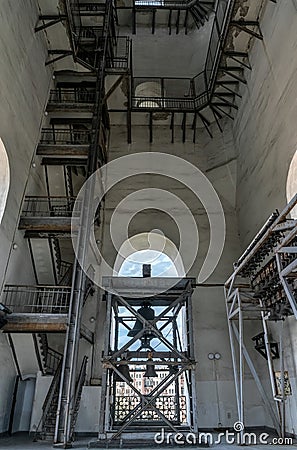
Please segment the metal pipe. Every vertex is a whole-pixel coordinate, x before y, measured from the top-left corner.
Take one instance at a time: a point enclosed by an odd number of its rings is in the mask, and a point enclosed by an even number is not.
[[[77,240],[77,257],[74,263],[68,323],[68,327],[65,342],[65,347],[58,403],[54,440],[54,444],[68,446],[71,438],[71,424],[75,408],[74,402],[75,384],[80,332],[80,325],[84,296],[86,276],[81,265],[85,261],[89,238],[89,232],[92,222],[91,214],[93,205],[94,179],[90,179],[93,181],[87,184],[84,194],[81,213],[80,212],[78,239]],[[101,164],[104,162],[102,156],[99,157],[99,145],[101,132],[102,114],[103,107],[102,100],[104,89],[105,71],[108,46],[108,34],[111,26],[113,2],[109,0],[106,4],[103,29],[103,35],[105,39],[103,53],[97,77],[95,111],[93,117],[93,128],[95,131],[88,159],[87,177],[89,177],[96,171],[99,159]],[[80,260],[81,264],[77,261]]]
[[[239,307],[239,363],[239,420],[244,426],[244,395],[243,391],[244,373],[243,347],[243,322],[241,304],[239,293],[237,292],[238,303]],[[243,428],[240,432],[240,439],[242,445],[243,443]]]
[[[285,439],[285,382],[284,361],[284,355],[283,336],[284,326],[284,322],[283,319],[280,323],[280,364],[281,386],[281,406],[282,410],[281,419],[281,437]]]
[[[275,379],[273,363],[270,348],[269,338],[268,333],[268,329],[266,321],[264,312],[262,311],[261,313],[262,323],[264,334],[264,339],[267,358],[268,363],[269,375],[273,398],[275,399],[277,394],[276,390]],[[278,402],[276,402],[276,412],[279,418],[280,421],[282,419],[281,418],[279,406]],[[263,306],[263,304],[261,300],[260,301],[260,305]],[[280,431],[280,427],[279,430],[277,431]]]
[[[244,342],[242,346],[243,348],[243,354],[253,377],[263,401],[267,408],[269,412],[276,430],[278,430],[279,422],[277,417],[272,407],[264,389],[261,382],[251,358],[244,344]],[[232,322],[232,327],[234,331],[235,336],[238,342],[239,342],[239,333],[237,328],[234,322]]]

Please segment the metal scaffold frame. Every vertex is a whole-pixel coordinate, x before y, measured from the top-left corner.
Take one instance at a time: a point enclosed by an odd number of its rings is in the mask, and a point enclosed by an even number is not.
[[[139,440],[149,431],[154,429],[154,422],[143,420],[141,414],[149,412],[155,415],[155,425],[161,425],[167,429],[176,433],[183,427],[194,433],[198,432],[195,390],[195,367],[193,337],[193,327],[191,297],[194,283],[193,279],[183,279],[176,281],[176,285],[166,291],[166,281],[164,290],[161,294],[151,295],[158,282],[161,287],[164,279],[153,278],[150,286],[148,279],[122,279],[107,278],[106,306],[106,316],[105,341],[103,355],[103,369],[98,444],[114,442],[118,439],[125,439],[125,432],[132,441]],[[164,411],[160,411],[156,402],[160,400],[165,389],[174,383],[177,387],[182,374],[184,377],[188,395],[187,412],[187,423],[180,423],[179,398],[175,400],[174,407],[177,412],[176,420],[170,420]],[[122,421],[115,422],[111,404],[115,405],[116,391],[116,381],[125,382],[139,401],[132,409],[127,411]],[[149,394],[144,394],[134,385],[129,373],[129,367],[133,366],[137,372],[152,369],[167,371],[160,383],[156,384]],[[149,301],[151,313],[154,307],[161,307],[161,311],[150,321],[135,308],[140,306]],[[123,344],[119,340],[119,327],[120,323],[130,334],[129,341]],[[167,349],[160,351],[152,348],[149,342],[153,337]],[[179,314],[183,314],[185,321],[185,333],[181,336],[178,321]],[[172,326],[172,339],[168,338],[164,330]],[[135,350],[131,349],[132,345],[141,341],[140,346]],[[120,309],[127,311],[124,317],[119,314]],[[140,427],[146,425],[146,432]],[[174,395],[179,396],[177,388]],[[134,322],[134,330],[130,327]],[[148,341],[148,334],[152,337]],[[129,296],[133,291],[133,297]]]
[[[286,430],[285,407],[287,394],[285,386],[286,380],[284,345],[284,329],[287,323],[286,318],[293,315],[297,320],[297,257],[297,220],[290,217],[290,213],[297,203],[297,193],[281,213],[276,212],[271,216],[235,265],[234,272],[225,284],[225,295],[227,316],[231,349],[237,406],[238,420],[244,424],[245,416],[244,406],[245,400],[244,395],[245,363],[249,369],[276,431],[281,437],[285,437]],[[245,332],[244,325],[245,321],[259,321],[264,331],[252,339],[261,344],[260,352],[267,360],[268,370],[272,396],[268,395],[245,342]],[[274,320],[279,326],[278,344],[271,342],[271,334],[269,325]],[[280,381],[277,385],[274,363],[274,359],[279,359]],[[275,400],[273,408],[271,400]],[[254,347],[259,351],[259,345]]]
[[[80,214],[77,241],[76,258],[74,264],[68,319],[68,325],[65,342],[64,355],[62,366],[54,439],[54,445],[66,448],[70,446],[73,434],[72,421],[73,415],[76,414],[75,399],[76,376],[79,345],[81,317],[86,288],[86,277],[81,264],[85,260],[87,244],[89,237],[89,231],[92,223],[93,197],[94,183],[88,183],[88,187],[85,191]],[[104,105],[102,100],[104,95],[106,68],[106,63],[109,56],[110,39],[113,37],[113,12],[114,6],[112,0],[107,0],[105,7],[104,20],[101,41],[102,41],[103,49],[101,57],[96,59],[96,65],[94,69],[97,75],[95,105],[92,121],[92,139],[87,164],[87,177],[89,178],[97,169],[101,165],[105,162],[101,150],[100,141],[102,130],[102,124],[104,112]]]

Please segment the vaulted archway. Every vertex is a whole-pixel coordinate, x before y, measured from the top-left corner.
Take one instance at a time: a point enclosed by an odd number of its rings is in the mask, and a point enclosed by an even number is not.
[[[125,276],[142,276],[142,264],[151,264],[152,268],[152,276],[175,277],[184,277],[185,273],[184,266],[180,255],[174,243],[164,235],[158,231],[152,231],[138,234],[126,240],[122,245],[117,256],[114,266],[114,275]]]

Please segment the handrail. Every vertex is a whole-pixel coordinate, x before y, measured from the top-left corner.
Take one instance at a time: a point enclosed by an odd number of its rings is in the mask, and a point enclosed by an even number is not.
[[[73,270],[73,263],[69,263],[64,261],[61,261],[61,268],[59,274],[60,279],[59,280],[59,285],[62,286],[67,286],[71,285],[72,276]]]
[[[231,18],[231,16],[234,6],[236,0],[228,0],[228,3],[224,4],[225,8],[222,18],[221,25],[218,20],[218,13],[221,6],[220,2],[217,3],[209,44],[206,57],[204,69],[207,88],[211,96],[213,90],[215,77],[217,73],[220,59],[222,53],[225,40],[227,32],[227,26]],[[211,71],[210,75],[209,80],[207,75],[208,67],[208,61],[212,61],[211,67]],[[213,49],[213,43],[215,40],[215,49]]]
[[[72,437],[74,431],[79,410],[79,406],[81,397],[82,390],[86,377],[86,372],[88,360],[88,356],[84,356],[81,367],[76,385],[76,387],[74,397],[74,410],[72,414],[71,423],[71,429],[70,436]]]
[[[198,4],[201,3],[203,4],[203,7],[207,8],[207,7],[204,3],[199,0],[186,0],[182,1],[174,0],[135,0],[135,7],[139,6],[140,7],[147,7],[159,9],[165,9],[184,10],[188,10],[192,8]],[[121,9],[122,7],[120,5],[116,5],[116,9],[117,8]],[[123,8],[127,8],[129,7],[125,7]],[[128,8],[132,8],[132,5],[131,7]]]
[[[91,138],[91,134],[90,130],[84,130],[64,128],[57,128],[51,127],[53,128],[43,128],[41,132],[40,145],[58,144],[63,145],[75,144],[76,145],[89,145]]]
[[[46,357],[46,373],[49,373],[49,369],[50,370],[54,373],[57,369],[60,363],[63,356],[64,355],[50,347],[48,347]]]
[[[74,88],[61,88],[51,89],[49,99],[49,103],[82,103],[93,104],[95,101],[95,96],[96,94],[94,89],[90,89],[79,87]]]
[[[43,291],[43,289],[57,290],[61,290],[61,286],[47,285],[21,285],[9,284],[5,284],[5,286],[3,292],[6,292],[6,289],[9,288],[23,289],[24,288],[36,289],[42,291]],[[63,289],[69,289],[72,287],[68,286],[63,286]]]
[[[13,313],[30,314],[67,314],[69,307],[71,288],[70,286],[49,286],[5,285],[2,296],[3,298],[2,303],[12,308]]]
[[[22,218],[27,217],[68,217],[72,215],[74,206],[76,199],[75,197],[65,196],[25,196],[22,212],[21,214]]]
[[[57,199],[74,200],[75,202],[76,198],[77,197],[63,196],[42,196],[44,195],[36,196],[27,195],[26,194],[25,199],[34,199],[38,200],[46,199],[48,200]]]
[[[190,79],[186,78],[170,77],[145,77],[133,78],[132,83],[133,90],[132,97],[132,104],[135,108],[135,99],[141,100],[141,96],[134,96],[135,80],[142,79],[147,81],[152,80],[168,80],[172,79],[179,80],[189,80],[194,90],[193,95],[186,98],[193,101],[193,110],[198,111],[208,103],[213,93],[215,80],[219,67],[220,59],[223,51],[223,47],[227,34],[227,26],[231,19],[232,12],[234,8],[235,0],[228,0],[226,4],[223,4],[223,10],[222,5],[219,1],[216,7],[207,54],[204,67],[204,70],[199,73],[194,77]],[[203,81],[203,89],[201,90],[194,85],[200,76]],[[167,99],[173,98],[185,100],[185,97],[172,97],[164,95],[162,96],[163,106]],[[154,100],[146,98],[147,101],[155,101],[161,98],[161,96],[155,96]],[[207,96],[207,101],[201,103],[201,99],[206,98]],[[159,108],[160,106],[156,104],[155,109]],[[192,3],[192,1],[188,1],[188,3]],[[153,103],[150,107],[154,107]],[[167,109],[171,109],[169,105]]]
[[[59,385],[60,381],[60,377],[62,369],[62,359],[61,359],[53,378],[52,382],[51,383],[47,394],[42,407],[42,415],[38,424],[36,428],[35,435],[35,441],[40,430],[40,426],[45,424],[46,419],[55,393]]]

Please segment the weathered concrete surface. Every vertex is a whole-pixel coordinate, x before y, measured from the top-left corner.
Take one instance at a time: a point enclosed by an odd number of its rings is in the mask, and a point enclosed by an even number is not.
[[[246,246],[271,213],[277,208],[281,211],[287,202],[286,189],[288,172],[292,158],[297,148],[297,130],[296,126],[297,108],[297,61],[296,57],[297,39],[296,31],[297,25],[296,2],[288,0],[274,4],[267,2],[267,6],[261,21],[261,28],[265,40],[255,42],[249,56],[253,71],[246,73],[248,85],[242,88],[243,97],[234,125],[234,135],[238,160],[237,208],[240,237],[242,248]],[[289,375],[294,395],[288,398],[286,419],[288,432],[296,434],[297,407],[296,400],[297,333],[297,323],[293,317],[286,321],[284,334],[285,350],[285,369],[289,371]],[[265,359],[256,362],[263,379],[268,378]],[[272,338],[279,342],[280,325],[270,324]],[[253,323],[246,327],[248,336],[256,335],[260,328]],[[279,370],[279,362],[276,361],[275,370]],[[267,390],[271,390],[267,383]]]
[[[292,1],[285,1],[276,5],[268,4],[261,24],[264,40],[255,42],[250,55],[250,60],[253,70],[246,73],[249,86],[242,88],[243,95],[238,114],[234,123],[234,134],[238,158],[238,177],[237,204],[240,234],[242,245],[246,246],[271,212],[277,208],[282,209],[286,203],[286,183],[289,166],[297,147],[297,131],[296,126],[297,106],[296,102],[297,90],[296,80],[297,72],[297,61],[295,57],[297,42],[296,30],[297,22],[296,10]]]
[[[1,62],[0,73],[0,136],[5,146],[9,160],[11,181],[6,208],[0,228],[0,288],[6,275],[6,281],[23,282],[33,282],[32,264],[28,264],[29,256],[27,243],[23,238],[23,233],[17,230],[19,212],[34,153],[38,140],[46,100],[48,94],[50,74],[44,65],[47,54],[43,36],[33,32],[38,16],[38,11],[34,0],[18,0],[17,2],[10,0],[1,8],[0,19],[0,58]],[[15,375],[16,373],[8,346],[4,335],[0,335],[2,363],[0,369],[0,433],[7,430]],[[40,178],[33,176],[34,183],[40,184]],[[13,241],[19,246],[16,250],[12,250]],[[10,256],[10,269],[7,262]]]
[[[197,144],[189,140],[182,145],[180,124],[176,126],[176,144],[170,144],[171,132],[165,121],[154,127],[154,143],[148,144],[148,127],[141,126],[147,118],[144,113],[133,127],[133,144],[126,145],[126,127],[116,126],[111,129],[110,159],[143,151],[162,152],[182,157],[196,165],[208,178],[215,188],[223,205],[227,223],[226,245],[220,263],[208,282],[223,283],[231,272],[233,262],[273,209],[283,207],[286,202],[286,177],[291,158],[296,150],[297,89],[296,85],[297,63],[293,56],[297,46],[296,30],[297,16],[293,1],[287,0],[276,5],[268,3],[262,22],[264,41],[255,43],[250,56],[253,71],[247,74],[248,84],[233,129],[231,124],[226,123],[223,135],[212,125],[214,136],[212,141],[203,128],[197,131]],[[24,192],[45,194],[43,174],[40,169],[31,170],[31,177],[27,183],[31,163],[37,144],[50,82],[50,73],[43,67],[47,55],[42,35],[32,33],[38,14],[34,0],[11,2],[1,14],[0,55],[1,59],[0,80],[1,97],[0,108],[0,135],[8,151],[12,182],[8,198],[8,204],[0,230],[0,286],[5,274],[7,282],[34,282],[26,242],[23,238],[23,232],[17,230],[19,213]],[[237,417],[223,293],[222,287],[202,287],[196,289],[193,299],[194,305],[195,337],[199,423],[201,427],[232,426]],[[146,35],[135,44],[136,76],[183,76],[197,73],[201,64],[203,42],[207,37],[205,28],[202,33],[189,36],[180,42],[160,33],[158,37]],[[209,243],[208,220],[201,203],[186,189],[173,181],[165,182],[159,177],[142,176],[128,181],[107,196],[104,227],[104,252],[112,267],[117,255],[109,239],[108,230],[113,210],[123,196],[150,185],[175,192],[188,204],[198,225],[200,234],[199,253],[197,259],[187,275],[197,277]],[[5,364],[0,368],[0,432],[7,429],[15,370],[4,335],[0,335],[1,349]],[[156,211],[140,213],[131,223],[130,233],[135,234],[159,228],[178,246],[178,234],[174,223]],[[271,425],[250,375],[247,372],[246,397],[246,425]],[[287,364],[291,374],[296,374],[296,349],[297,329],[293,319],[286,338]],[[251,337],[259,331],[258,323],[246,328],[248,345],[265,386],[269,390],[266,364],[252,348]],[[50,168],[51,194],[61,195],[63,187],[61,169]],[[296,396],[289,399],[288,431],[296,433]],[[93,376],[100,377],[100,356],[102,343],[99,339],[94,359]],[[102,336],[104,306],[98,313],[96,324],[98,339]],[[50,343],[63,351],[63,338],[57,334],[50,337]],[[208,352],[220,352],[223,358],[215,364],[207,358]],[[97,296],[90,300],[86,320],[90,319],[98,300]],[[178,61],[172,57],[168,63],[163,55],[171,52],[181,55]],[[80,355],[90,352],[89,344],[82,341]],[[194,48],[187,54],[182,53],[187,40]],[[297,389],[294,375],[291,380],[294,393]],[[122,104],[126,98],[121,91],[118,99]],[[19,247],[14,251],[10,250],[14,241]],[[192,235],[186,243],[190,250]],[[148,54],[156,60],[152,65]],[[272,332],[277,336],[278,331],[273,327]],[[5,441],[7,447],[15,444]],[[126,238],[121,232],[118,239]],[[192,134],[189,128],[188,140]]]

